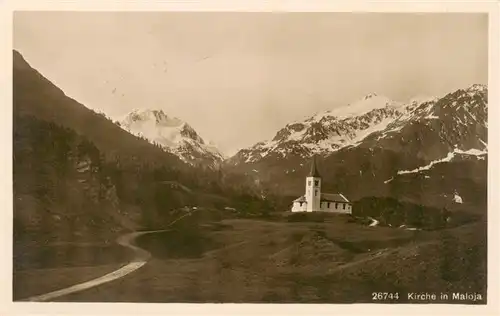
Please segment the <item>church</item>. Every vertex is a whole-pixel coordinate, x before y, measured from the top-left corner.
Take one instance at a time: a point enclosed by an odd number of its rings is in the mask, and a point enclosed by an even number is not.
[[[313,158],[310,171],[306,178],[305,195],[298,198],[293,201],[292,212],[314,212],[318,211],[347,214],[352,214],[352,204],[342,193],[321,193],[321,178],[316,165],[316,160]]]

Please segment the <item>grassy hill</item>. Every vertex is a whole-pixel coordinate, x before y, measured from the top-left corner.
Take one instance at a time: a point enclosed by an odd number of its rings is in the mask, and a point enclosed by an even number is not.
[[[205,214],[194,218],[186,217],[186,222],[179,222],[168,232],[143,236],[138,241],[138,245],[151,252],[154,258],[142,269],[117,283],[109,283],[97,288],[60,298],[58,301],[103,302],[153,302],[204,303],[210,302],[251,303],[385,303],[389,301],[373,301],[372,292],[387,292],[398,293],[399,298],[390,301],[402,303],[408,302],[408,292],[451,293],[455,292],[482,293],[483,300],[474,302],[470,300],[465,303],[486,304],[486,261],[485,222],[479,222],[455,228],[426,231],[412,231],[388,227],[371,227],[354,222],[346,215],[324,215],[322,223],[315,218],[290,223],[286,218],[279,220],[220,218],[210,216],[212,210],[206,210]],[[446,301],[446,303],[464,303],[459,301]]]

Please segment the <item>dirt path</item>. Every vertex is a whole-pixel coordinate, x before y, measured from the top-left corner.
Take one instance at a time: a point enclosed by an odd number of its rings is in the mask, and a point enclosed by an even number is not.
[[[127,264],[116,270],[101,277],[85,282],[74,285],[70,287],[25,299],[24,301],[31,301],[38,302],[49,301],[62,296],[81,291],[121,278],[135,271],[145,265],[151,256],[150,253],[132,244],[134,240],[141,235],[155,232],[157,231],[147,231],[145,232],[136,232],[120,236],[117,240],[117,243],[123,246],[131,249],[135,252],[135,256],[133,260]]]
[[[110,282],[123,277],[137,270],[146,264],[152,255],[147,251],[134,245],[134,242],[136,238],[142,235],[167,231],[169,229],[164,229],[162,230],[135,232],[120,236],[116,241],[119,245],[129,248],[134,251],[135,255],[134,259],[129,263],[114,271],[98,278],[71,286],[63,289],[32,297],[22,300],[25,301],[31,301],[38,302],[49,301],[59,297],[88,289],[106,283]],[[171,226],[183,218],[192,214],[192,211],[182,216],[171,222],[167,227]]]

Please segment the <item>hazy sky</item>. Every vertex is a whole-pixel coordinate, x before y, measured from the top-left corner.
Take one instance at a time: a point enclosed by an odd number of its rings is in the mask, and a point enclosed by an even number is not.
[[[437,96],[474,83],[487,83],[488,20],[485,14],[315,13],[173,13],[16,12],[14,18],[14,48],[20,51],[30,64],[72,97],[89,107],[103,111],[113,118],[119,118],[135,108],[163,109],[166,113],[187,121],[204,138],[215,141],[224,152],[231,154],[238,149],[273,137],[276,131],[287,123],[315,113],[352,102],[371,92],[401,101],[418,96]]]

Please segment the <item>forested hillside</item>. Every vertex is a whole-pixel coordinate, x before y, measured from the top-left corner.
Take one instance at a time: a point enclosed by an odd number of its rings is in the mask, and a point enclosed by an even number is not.
[[[134,230],[165,225],[171,218],[171,211],[184,206],[227,207],[238,206],[241,211],[251,208],[256,209],[267,202],[262,199],[260,189],[243,176],[225,174],[222,170],[191,166],[184,163],[175,156],[141,138],[127,133],[103,115],[95,112],[74,101],[28,65],[19,53],[14,52],[14,176],[14,228],[16,244],[24,241],[45,242],[51,240],[108,239],[123,230]]]

